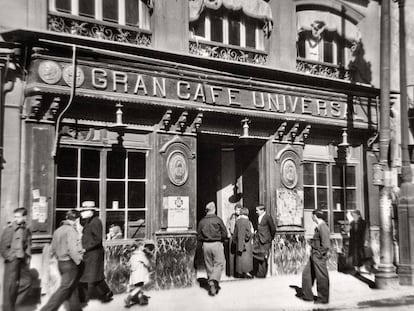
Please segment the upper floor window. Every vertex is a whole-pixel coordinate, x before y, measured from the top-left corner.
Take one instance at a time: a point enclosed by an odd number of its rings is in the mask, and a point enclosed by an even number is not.
[[[356,43],[360,41],[360,34],[356,23],[342,14],[331,9],[320,7],[315,7],[311,9],[307,7],[304,9],[298,8],[297,13],[297,27],[298,31],[297,42],[297,56],[308,60],[333,64],[347,67],[352,58],[352,50]]]
[[[81,16],[98,20],[105,21],[122,25],[135,26],[144,29],[150,29],[150,13],[151,5],[149,0],[49,0],[49,7],[50,11],[57,12],[67,13],[72,15]]]
[[[238,5],[234,5],[234,1],[224,0],[218,2],[194,0],[190,0],[190,33],[192,38],[217,42],[225,44],[258,49],[264,49],[264,38],[269,35],[272,27],[272,16],[270,7],[266,1],[262,0],[252,0]]]

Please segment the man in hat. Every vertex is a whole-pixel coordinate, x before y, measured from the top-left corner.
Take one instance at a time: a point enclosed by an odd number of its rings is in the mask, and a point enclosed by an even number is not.
[[[209,295],[213,296],[217,294],[220,288],[219,284],[222,272],[226,262],[224,252],[223,242],[227,237],[227,229],[222,220],[215,214],[216,210],[215,202],[211,202],[206,205],[206,215],[200,222],[198,226],[198,240],[203,243],[203,250],[204,258],[208,279],[209,291]]]
[[[61,284],[54,294],[50,297],[47,303],[41,309],[41,311],[50,311],[57,310],[66,300],[67,304],[67,309],[73,311],[78,311],[82,310],[79,299],[78,290],[78,283],[80,275],[80,269],[84,250],[83,250],[78,232],[76,228],[76,221],[79,217],[79,211],[74,209],[68,211],[66,214],[66,218],[58,229],[54,232],[51,245],[51,254],[57,258],[59,270],[61,275]]]
[[[92,201],[84,201],[80,209],[81,219],[81,223],[83,227],[82,238],[82,245],[85,250],[84,257],[84,269],[80,279],[81,299],[87,301],[90,296],[91,289],[95,288],[102,302],[108,302],[112,300],[113,294],[105,281],[104,270],[104,251],[102,242],[103,230],[103,226],[101,221],[95,213],[96,211],[95,203]]]

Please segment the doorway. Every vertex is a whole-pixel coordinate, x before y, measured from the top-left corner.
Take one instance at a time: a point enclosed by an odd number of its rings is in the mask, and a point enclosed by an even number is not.
[[[216,203],[217,211],[217,215],[221,218],[227,227],[229,227],[228,221],[230,217],[234,212],[234,206],[238,203],[249,209],[249,217],[255,227],[257,223],[257,218],[255,212],[255,208],[260,202],[259,194],[261,185],[260,181],[261,171],[260,155],[263,148],[263,144],[254,140],[242,141],[237,138],[232,138],[212,137],[207,135],[198,137],[197,154],[197,224],[205,215],[204,207],[207,203],[212,201]],[[196,256],[195,263],[199,277],[205,277],[204,270],[204,263],[202,253],[201,245],[198,246]],[[234,274],[233,256],[230,254],[229,245],[225,245],[226,261],[226,275],[231,278]]]

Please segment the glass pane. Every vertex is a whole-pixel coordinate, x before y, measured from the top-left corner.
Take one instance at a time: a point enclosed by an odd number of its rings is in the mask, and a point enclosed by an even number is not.
[[[64,12],[71,13],[71,0],[56,0],[55,4],[57,12],[58,11]]]
[[[314,185],[314,164],[312,163],[305,163],[303,166],[303,179],[304,185]]]
[[[62,177],[76,177],[77,175],[77,165],[78,153],[78,149],[72,148],[61,148],[58,150],[57,165],[57,176]]]
[[[137,238],[144,238],[145,236],[145,211],[132,211],[128,212],[128,232],[127,237],[136,239]]]
[[[333,58],[333,43],[329,41],[324,40],[324,46],[323,44],[324,50],[324,57],[323,61],[329,63],[333,63],[334,59]]]
[[[342,166],[338,166],[334,165],[336,166],[332,166],[332,185],[335,186],[339,187],[343,187],[343,171]]]
[[[348,187],[352,187],[356,186],[355,169],[355,167],[351,166],[347,166],[346,169],[346,186]]]
[[[95,0],[81,0],[83,1],[79,1],[79,14],[83,16],[94,17],[95,17]]]
[[[333,192],[333,206],[334,210],[339,211],[344,210],[344,200],[343,189],[334,189]]]
[[[77,185],[76,180],[57,180],[57,186],[56,193],[57,191],[56,204],[56,208],[76,208],[77,206]]]
[[[59,227],[60,226],[62,221],[66,219],[66,214],[67,210],[57,210],[55,216],[55,229]]]
[[[103,10],[103,20],[109,21],[118,22],[118,0],[102,0]]]
[[[190,30],[193,31],[194,35],[205,38],[205,10],[200,16],[198,20],[192,23],[190,23]]]
[[[107,178],[116,179],[124,179],[125,177],[125,166],[126,152],[124,151],[111,151],[107,153]]]
[[[236,45],[240,45],[240,13],[236,11],[231,11],[228,13],[229,29],[229,44]]]
[[[303,31],[299,34],[299,38],[297,42],[297,56],[303,58],[307,57],[306,56],[306,49],[305,42],[306,38]]]
[[[324,210],[328,209],[327,193],[327,189],[325,188],[318,188],[317,191],[317,208],[320,209]]]
[[[94,201],[96,207],[99,207],[99,182],[97,181],[81,181],[80,184],[80,202],[87,201]]]
[[[327,168],[326,170],[327,165],[325,164],[317,164],[316,168],[317,172],[317,185],[321,185],[326,186],[327,184]]]
[[[139,24],[139,1],[135,0],[125,0],[125,7],[126,13],[125,11],[126,19],[126,24],[129,25],[133,25],[138,26]]]
[[[125,219],[125,212],[123,211],[108,211],[106,214],[106,224],[105,228],[106,238],[108,240],[119,239],[123,239],[124,237]]]
[[[99,178],[100,174],[100,152],[96,150],[82,149],[81,152],[81,177],[88,178]]]
[[[108,209],[112,209],[125,208],[125,182],[115,182],[117,181],[111,181],[107,182],[107,207]]]
[[[143,182],[129,182],[128,185],[128,207],[131,208],[144,208],[145,206],[145,183]]]
[[[348,210],[351,209],[356,209],[356,190],[351,190],[347,189],[346,192],[346,207]]]
[[[222,16],[218,16],[217,14],[223,11],[212,11],[216,13],[212,13],[210,17],[211,29],[211,41],[222,42],[223,42],[223,18]]]
[[[344,231],[344,223],[343,223],[345,219],[345,213],[343,212],[337,212],[335,211],[333,215],[334,217],[334,232],[336,233],[340,233],[342,228]]]
[[[146,174],[146,154],[144,153],[132,152],[128,154],[128,178],[131,179],[145,179]]]
[[[314,192],[314,188],[306,187],[304,187],[304,208],[307,209],[315,209],[315,203]]]
[[[246,41],[246,45],[247,47],[256,48],[256,28],[257,24],[256,20],[252,19],[253,18],[246,17],[245,21]]]

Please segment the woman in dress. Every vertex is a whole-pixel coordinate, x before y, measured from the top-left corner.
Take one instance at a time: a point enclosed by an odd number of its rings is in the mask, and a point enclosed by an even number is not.
[[[235,224],[234,233],[232,237],[232,242],[235,246],[235,271],[237,276],[248,278],[253,277],[250,273],[253,269],[252,241],[253,233],[253,227],[248,217],[249,213],[248,209],[243,207],[240,211],[240,215]]]

